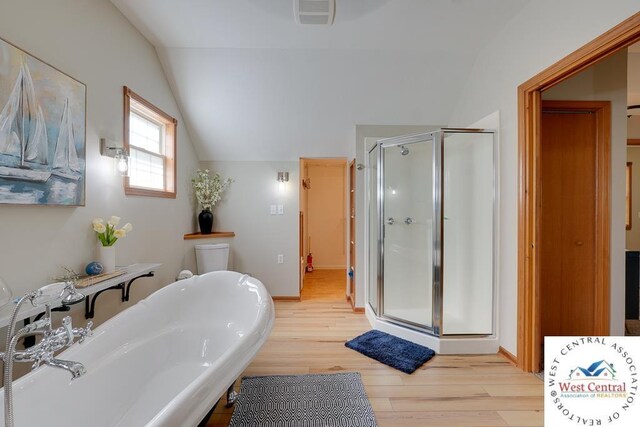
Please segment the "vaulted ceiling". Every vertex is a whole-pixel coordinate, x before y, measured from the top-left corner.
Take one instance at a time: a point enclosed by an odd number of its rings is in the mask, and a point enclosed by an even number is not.
[[[351,154],[356,124],[446,124],[464,85],[479,49],[498,33],[502,26],[529,1],[522,0],[336,0],[335,23],[330,26],[302,26],[294,23],[293,0],[111,0],[155,47],[177,99],[201,160],[294,160],[301,156],[310,157],[345,156]]]

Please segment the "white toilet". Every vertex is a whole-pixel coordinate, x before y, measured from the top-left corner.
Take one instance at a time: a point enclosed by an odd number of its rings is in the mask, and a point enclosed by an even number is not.
[[[202,274],[213,271],[226,270],[228,269],[229,248],[231,246],[227,243],[221,244],[205,244],[195,245],[197,268],[198,274]]]

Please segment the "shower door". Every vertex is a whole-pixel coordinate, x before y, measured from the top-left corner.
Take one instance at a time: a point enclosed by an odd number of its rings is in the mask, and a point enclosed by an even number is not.
[[[382,278],[382,314],[385,318],[423,329],[433,330],[433,275],[435,260],[433,255],[434,239],[433,221],[434,213],[434,148],[433,135],[428,134],[384,140],[381,144],[381,180],[379,188],[380,196],[379,214],[382,220],[383,259],[380,267]]]

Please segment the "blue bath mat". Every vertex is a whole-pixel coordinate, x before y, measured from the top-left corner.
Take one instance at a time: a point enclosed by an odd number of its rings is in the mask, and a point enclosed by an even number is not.
[[[345,346],[361,353],[371,358],[408,374],[412,373],[423,364],[432,358],[435,354],[434,350],[377,330],[372,330],[345,343]]]

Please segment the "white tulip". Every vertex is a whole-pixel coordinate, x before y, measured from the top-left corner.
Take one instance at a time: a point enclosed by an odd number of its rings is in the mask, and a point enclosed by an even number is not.
[[[108,224],[114,227],[118,225],[120,221],[121,218],[117,216],[113,216],[109,219]]]
[[[132,231],[133,227],[131,223],[126,223],[122,228],[124,231],[128,233]]]
[[[104,222],[103,218],[95,218],[94,220],[93,218],[92,224],[102,223]]]
[[[121,238],[126,236],[126,231],[123,229],[119,229],[114,231],[114,236],[117,238]]]
[[[102,223],[94,223],[93,226],[94,231],[95,231],[98,233],[104,233],[106,230],[106,226]]]

